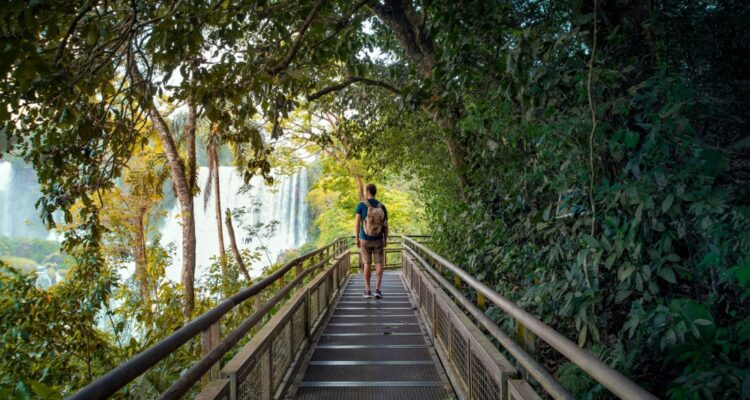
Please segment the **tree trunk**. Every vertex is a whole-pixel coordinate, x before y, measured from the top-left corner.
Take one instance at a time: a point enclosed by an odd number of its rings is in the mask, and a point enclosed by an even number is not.
[[[230,246],[234,257],[241,271],[248,281],[248,283],[252,280],[245,265],[240,253],[237,245],[232,222],[231,212],[227,208],[226,215],[226,221],[227,232],[230,242]]]
[[[187,120],[183,129],[183,134],[185,138],[187,146],[187,162],[188,160],[187,172],[188,184],[191,191],[191,195],[195,195],[197,187],[197,170],[196,145],[195,136],[197,120],[197,105],[194,101],[193,96],[189,95],[187,99],[188,105],[188,115]]]
[[[207,148],[209,172],[209,182],[207,182],[207,187],[204,193],[205,197],[209,195],[209,189],[213,189],[216,222],[217,226],[217,235],[219,247],[219,259],[222,271],[222,275],[226,276],[227,270],[225,245],[223,235],[223,229],[220,184],[220,169],[217,145],[218,138],[217,135],[218,125],[215,124],[212,128]]]
[[[357,183],[358,189],[358,196],[360,201],[364,201],[365,199],[365,195],[364,191],[365,191],[363,180],[361,176],[359,175],[355,175],[355,179]]]
[[[133,87],[140,92],[142,105],[146,109],[153,126],[157,133],[163,146],[169,168],[174,190],[180,207],[180,214],[182,226],[182,266],[181,279],[185,297],[183,307],[183,313],[186,318],[191,317],[195,302],[194,293],[194,283],[196,255],[195,219],[193,205],[193,188],[191,182],[193,178],[188,177],[183,160],[180,155],[171,131],[153,102],[151,86],[143,78],[134,61],[130,68]],[[195,118],[197,118],[196,105],[191,102],[185,131],[189,153],[192,148],[192,154],[188,155],[191,171],[195,171]]]
[[[182,226],[182,253],[183,257],[182,264],[181,279],[185,296],[185,302],[183,306],[183,313],[186,318],[191,317],[194,306],[194,281],[196,258],[196,248],[195,225],[193,201],[193,192],[188,180],[185,169],[172,135],[162,117],[155,109],[151,108],[149,112],[155,128],[161,140],[166,156],[178,202],[180,207],[180,214]]]
[[[426,10],[422,10],[421,17],[410,3],[404,0],[386,0],[383,4],[375,3],[372,8],[377,17],[390,29],[399,41],[407,56],[417,67],[417,71],[423,80],[433,79],[433,69],[437,61],[437,47],[432,38],[426,30]],[[429,105],[424,108],[431,116],[440,128],[448,132],[445,142],[449,152],[450,158],[457,175],[460,193],[460,197],[465,200],[465,192],[468,182],[465,172],[465,148],[450,136],[455,130],[457,119],[452,115],[448,115],[445,109]],[[445,91],[445,82],[435,82],[432,91],[438,96]]]
[[[143,220],[146,213],[145,207],[138,210],[134,223],[135,227],[134,248],[133,253],[135,261],[136,277],[139,285],[142,298],[147,307],[144,307],[149,311],[151,299],[150,285],[148,277],[148,264],[146,252],[146,242],[144,222]]]

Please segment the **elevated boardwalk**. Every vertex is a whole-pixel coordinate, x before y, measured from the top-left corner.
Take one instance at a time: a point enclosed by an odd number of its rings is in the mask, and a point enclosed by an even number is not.
[[[341,237],[327,245],[296,258],[264,278],[228,298],[162,340],[75,393],[69,400],[103,399],[119,395],[143,373],[171,355],[179,347],[199,337],[203,355],[159,396],[160,400],[191,398],[202,400],[336,400],[340,399],[429,400],[511,400],[548,398],[570,400],[575,398],[544,365],[551,350],[573,363],[618,398],[651,400],[657,398],[570,340],[443,257],[423,243],[429,238],[402,236],[387,248],[387,266],[398,270],[385,272],[382,288],[384,299],[363,299],[363,279],[358,267],[350,264],[356,258],[350,238]],[[251,312],[227,332],[222,331],[222,317],[238,309],[238,305]],[[504,319],[505,330],[486,313],[489,306]],[[546,346],[545,352],[536,351],[543,341]]]
[[[362,297],[364,287],[362,274],[353,275],[343,290],[323,331],[314,341],[287,399],[305,400],[364,399],[444,400],[456,398],[430,339],[416,310],[418,306],[409,294],[399,272],[384,272],[382,287],[384,299],[366,299]],[[371,286],[375,287],[374,275]]]

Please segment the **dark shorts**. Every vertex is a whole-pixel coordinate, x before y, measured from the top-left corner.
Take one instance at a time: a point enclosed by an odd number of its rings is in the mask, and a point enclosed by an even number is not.
[[[382,240],[361,240],[360,252],[363,264],[371,265],[374,257],[374,263],[382,265],[384,261],[384,248]]]

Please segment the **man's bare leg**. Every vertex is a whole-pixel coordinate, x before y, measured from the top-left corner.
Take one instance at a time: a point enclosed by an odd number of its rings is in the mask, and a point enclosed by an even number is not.
[[[376,263],[376,281],[377,279],[376,285],[377,283],[376,290],[380,290],[381,286],[381,283],[383,275],[383,265],[382,263],[378,263],[377,265]],[[367,285],[369,291],[369,278],[368,276],[367,278]],[[368,275],[369,277],[369,272],[368,271]]]
[[[365,291],[369,293],[371,289],[370,283],[371,273],[371,265],[366,263],[364,265],[364,275]],[[380,285],[380,281],[378,277],[378,288]],[[378,276],[380,276],[380,273],[378,273]]]

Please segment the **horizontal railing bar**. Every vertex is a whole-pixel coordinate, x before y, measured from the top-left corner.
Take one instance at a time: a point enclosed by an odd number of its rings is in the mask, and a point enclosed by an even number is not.
[[[241,323],[239,327],[227,335],[214,349],[209,352],[188,370],[181,374],[180,378],[167,389],[159,398],[159,400],[165,400],[176,399],[180,397],[185,393],[226,353],[249,331],[275,306],[282,300],[308,275],[319,268],[327,264],[334,256],[332,255],[305,270],[286,285],[249,317]],[[339,254],[337,258],[342,257]]]
[[[427,262],[412,249],[407,247],[409,255],[415,257],[422,265],[427,272],[442,286],[478,321],[487,329],[494,338],[500,342],[503,347],[507,350],[546,391],[551,396],[555,399],[563,399],[570,400],[575,399],[550,373],[525,351],[476,306],[464,296],[446,279],[433,269],[428,267]]]
[[[460,277],[463,281],[476,290],[522,324],[533,333],[567,358],[617,396],[628,399],[657,399],[656,397],[629,379],[594,356],[586,350],[579,347],[569,339],[553,329],[543,322],[487,286],[462,269],[456,266],[430,249],[407,236],[403,236],[404,244],[410,244],[419,249]]]

